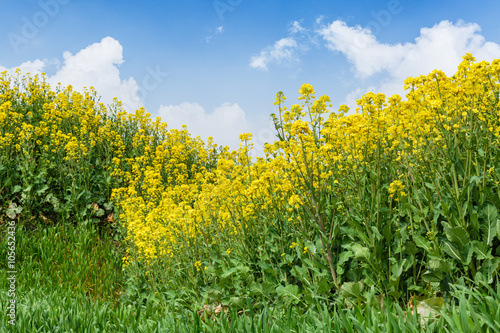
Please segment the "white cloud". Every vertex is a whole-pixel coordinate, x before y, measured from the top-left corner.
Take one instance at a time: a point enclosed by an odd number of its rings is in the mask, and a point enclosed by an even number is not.
[[[333,51],[337,51],[342,53],[354,64],[357,74],[364,77],[369,76],[383,69],[389,69],[396,66],[404,51],[404,47],[400,44],[392,45],[380,44],[368,29],[364,29],[359,26],[351,27],[347,26],[345,22],[337,20],[333,22],[328,26],[318,31],[319,35],[323,37],[326,43],[327,48]]]
[[[6,71],[11,75],[15,74],[16,69],[20,69],[22,73],[30,73],[34,75],[42,73],[45,66],[45,65],[44,61],[38,60],[38,59],[34,61],[28,61],[23,63],[18,66],[11,68],[10,69],[2,66],[0,66],[0,72]]]
[[[290,27],[289,30],[291,34],[294,34],[304,32],[306,29],[303,27],[302,27],[300,22],[298,21],[294,21],[290,23]]]
[[[206,37],[205,38],[206,43],[208,44],[214,37],[215,36],[222,34],[224,32],[224,28],[223,26],[219,26],[215,29],[215,33],[213,35],[212,33]]]
[[[213,112],[207,112],[202,106],[197,103],[184,102],[178,105],[159,106],[158,115],[162,120],[167,123],[168,128],[180,128],[185,124],[189,132],[194,136],[200,136],[204,141],[210,136],[214,137],[214,142],[219,145],[226,145],[233,149],[237,149],[239,142],[238,136],[242,133],[251,132],[252,126],[247,120],[244,110],[236,103],[232,104],[227,102],[214,109]]]
[[[102,38],[101,43],[95,43],[73,55],[69,52],[63,53],[64,63],[62,67],[54,76],[50,77],[49,81],[55,84],[60,82],[64,86],[71,83],[76,90],[80,90],[85,86],[89,87],[94,86],[97,91],[102,97],[104,103],[111,103],[113,98],[116,97],[131,111],[142,106],[142,102],[138,96],[139,87],[136,81],[132,78],[125,80],[121,79],[118,65],[123,64],[123,59],[122,55],[123,51],[122,47],[118,41],[110,37]]]
[[[116,40],[110,37],[105,37],[99,43],[95,43],[89,46],[73,55],[69,52],[63,52],[63,64],[54,75],[48,77],[48,82],[53,86],[60,82],[63,86],[72,85],[75,90],[81,91],[85,85],[87,87],[93,86],[101,97],[101,101],[106,104],[112,103],[114,96],[121,100],[128,111],[132,111],[142,106],[143,102],[138,94],[139,90],[137,82],[132,78],[125,80],[121,79],[118,66],[123,63],[123,50],[121,44]],[[23,73],[29,72],[33,74],[39,74],[43,72],[45,68],[54,61],[42,60],[38,59],[34,61],[29,61],[7,70],[12,73],[15,72],[16,68],[20,68]],[[5,68],[0,66],[0,70],[5,70]]]
[[[484,37],[480,33],[480,26],[474,23],[467,23],[460,21],[455,24],[445,20],[429,28],[421,28],[420,35],[413,43],[397,44],[387,44],[379,42],[370,31],[359,26],[349,27],[345,22],[337,20],[317,31],[324,40],[328,49],[344,54],[353,65],[353,69],[358,76],[365,78],[381,72],[387,75],[379,86],[379,91],[389,94],[396,93],[403,93],[403,82],[406,77],[426,74],[435,69],[443,70],[448,76],[454,73],[464,54],[470,52],[479,60],[490,60],[500,57],[500,45],[490,42],[486,42]]]
[[[273,47],[269,47],[264,50],[257,56],[252,56],[251,58],[250,65],[251,67],[267,71],[267,64],[273,62],[279,62],[283,60],[290,60],[294,58],[295,51],[298,47],[296,40],[290,37],[286,38],[283,38],[274,43]]]

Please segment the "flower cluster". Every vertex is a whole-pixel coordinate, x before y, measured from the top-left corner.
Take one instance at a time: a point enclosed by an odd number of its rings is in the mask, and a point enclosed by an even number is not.
[[[133,113],[125,112],[118,101],[108,108],[97,101],[93,88],[78,94],[69,87],[52,91],[42,76],[13,78],[4,73],[0,74],[0,154],[3,163],[13,156],[32,156],[35,150],[39,155],[37,165],[48,164],[47,174],[68,175],[60,178],[60,191],[68,196],[79,194],[67,191],[81,183],[83,193],[99,191],[101,187],[93,184],[97,170],[119,212],[119,221],[126,230],[126,241],[129,248],[124,263],[153,262],[168,266],[180,258],[194,263],[195,272],[201,270],[202,262],[210,262],[211,256],[229,259],[247,256],[255,247],[268,258],[268,252],[283,253],[300,246],[302,254],[323,253],[333,268],[330,250],[334,245],[317,245],[339,234],[338,225],[352,227],[365,246],[358,254],[374,245],[383,232],[390,234],[391,213],[395,205],[420,201],[412,197],[428,188],[454,186],[471,178],[472,170],[481,168],[495,181],[497,167],[484,162],[481,167],[476,160],[500,143],[500,61],[478,62],[469,54],[464,57],[456,74],[450,77],[439,71],[405,80],[406,98],[373,93],[364,94],[357,102],[358,108],[352,111],[344,105],[336,112],[332,111],[330,98],[324,95],[317,98],[313,85],[303,84],[299,91],[299,103],[286,108],[284,94],[280,91],[274,100],[279,112],[272,114],[278,140],[265,144],[265,157],[251,159],[252,134],[241,134],[239,150],[231,151],[226,147],[218,147],[210,138],[207,143],[190,135],[186,128],[170,129],[159,119],[153,120],[142,108]],[[443,170],[462,170],[468,178],[458,179],[452,184],[439,184],[435,177],[435,165],[442,162]],[[286,236],[298,229],[302,238],[266,248],[267,236],[271,231]],[[457,142],[478,148],[465,165],[453,160],[463,149]],[[432,231],[421,215],[422,225],[412,224],[411,231],[423,235]],[[57,206],[50,196],[44,201]],[[93,197],[81,205],[97,202]],[[410,230],[396,225],[393,230]]]

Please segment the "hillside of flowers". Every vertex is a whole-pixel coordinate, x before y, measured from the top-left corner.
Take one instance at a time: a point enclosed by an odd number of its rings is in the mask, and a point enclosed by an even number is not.
[[[289,105],[283,92],[276,93],[274,121],[277,140],[266,144],[264,157],[251,158],[252,135],[240,134],[240,149],[233,151],[191,136],[186,128],[172,129],[141,109],[128,114],[117,100],[110,106],[103,105],[92,88],[78,93],[70,87],[50,87],[42,76],[0,74],[0,215],[17,217],[27,228],[51,224],[94,224],[119,235],[126,249],[122,259],[127,282],[126,297],[132,302],[142,303],[149,291],[182,309],[197,304],[219,304],[240,309],[272,304],[278,308],[331,305],[339,296],[349,304],[367,304],[382,295],[402,304],[418,298],[446,298],[456,284],[487,289],[499,283],[500,257],[500,60],[478,62],[468,53],[452,77],[438,71],[405,80],[406,97],[369,93],[358,99],[356,111],[344,105],[334,112],[329,96],[317,94],[310,83],[300,86],[298,103]]]

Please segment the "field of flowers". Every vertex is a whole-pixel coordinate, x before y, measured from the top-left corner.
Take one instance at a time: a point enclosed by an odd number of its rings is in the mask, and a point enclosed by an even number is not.
[[[123,244],[122,267],[125,280],[121,300],[134,306],[167,303],[174,312],[199,307],[202,319],[212,315],[213,309],[231,309],[233,317],[249,308],[257,310],[270,307],[286,313],[288,309],[330,311],[340,302],[346,307],[383,306],[385,301],[417,309],[423,303],[435,314],[458,301],[457,290],[482,290],[484,296],[469,299],[469,306],[483,305],[491,317],[468,319],[470,327],[494,331],[500,327],[499,299],[500,236],[500,60],[478,62],[468,53],[451,78],[439,71],[405,80],[406,98],[369,93],[358,100],[356,111],[343,106],[335,113],[328,95],[318,96],[310,83],[300,86],[298,104],[287,106],[285,94],[278,92],[275,99],[276,113],[271,115],[276,128],[276,140],[265,145],[265,157],[251,158],[252,135],[240,134],[241,146],[236,152],[190,135],[186,128],[172,129],[141,109],[128,114],[117,100],[108,108],[100,102],[93,88],[76,93],[71,86],[50,88],[42,76],[0,74],[0,216],[11,218],[28,230],[54,225],[91,225]]]

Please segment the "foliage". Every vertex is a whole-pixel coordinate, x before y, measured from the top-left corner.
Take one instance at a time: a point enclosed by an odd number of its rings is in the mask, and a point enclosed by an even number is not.
[[[126,247],[122,257],[125,280],[120,303],[136,310],[137,319],[143,307],[165,307],[179,315],[191,311],[194,325],[202,325],[192,308],[219,306],[233,313],[259,313],[265,321],[267,310],[297,318],[310,311],[335,317],[334,323],[354,322],[354,329],[363,331],[380,324],[378,315],[387,316],[387,325],[422,324],[408,313],[404,304],[416,300],[435,308],[436,303],[452,316],[433,321],[427,328],[447,326],[466,331],[465,321],[476,330],[497,329],[496,311],[490,318],[477,313],[493,309],[498,302],[500,259],[500,146],[500,61],[478,62],[468,53],[451,78],[440,71],[405,80],[406,98],[369,93],[357,101],[359,107],[352,113],[345,104],[333,113],[329,96],[317,97],[310,83],[299,88],[299,103],[286,108],[284,93],[276,94],[277,113],[271,115],[276,128],[277,141],[265,145],[265,157],[251,158],[251,134],[242,134],[240,148],[234,152],[190,136],[186,128],[169,130],[158,118],[154,122],[143,108],[128,115],[117,100],[109,109],[99,102],[92,88],[81,93],[59,87],[52,91],[42,77],[0,75],[0,215],[15,219],[28,230],[59,221],[105,230]],[[369,309],[382,298],[388,313]]]
[[[240,150],[220,154],[217,167],[201,173],[195,184],[169,186],[153,181],[159,177],[138,168],[133,176],[145,182],[132,182],[118,190],[121,218],[127,227],[131,244],[127,269],[141,276],[153,264],[148,280],[155,290],[168,293],[188,304],[201,295],[205,301],[241,306],[248,298],[260,305],[271,302],[284,306],[314,304],[319,301],[331,301],[336,292],[359,303],[366,301],[366,286],[374,286],[379,294],[386,294],[399,301],[408,301],[413,294],[447,293],[459,277],[467,277],[471,283],[497,283],[500,266],[500,251],[498,211],[500,207],[499,122],[500,61],[474,63],[472,55],[466,55],[456,74],[450,77],[439,71],[406,80],[407,98],[370,93],[362,97],[353,115],[345,105],[336,113],[329,111],[330,99],[326,95],[316,98],[312,85],[304,84],[299,91],[301,103],[286,109],[284,93],[279,92],[275,99],[280,113],[272,116],[276,126],[278,140],[266,146],[266,157],[250,160],[251,134],[242,134]],[[146,246],[155,246],[156,250],[144,251]]]
[[[109,215],[114,211],[110,198],[112,189],[129,182],[133,169],[149,162],[149,151],[163,150],[162,160],[155,163],[164,163],[161,180],[166,184],[176,183],[178,163],[184,165],[185,176],[190,177],[192,171],[215,163],[217,148],[212,144],[205,145],[199,138],[191,138],[186,129],[168,131],[166,125],[157,118],[154,122],[143,108],[132,114],[125,112],[117,100],[108,108],[100,103],[92,87],[82,93],[73,91],[72,87],[63,88],[59,86],[53,91],[45,81],[45,76],[18,75],[11,77],[4,71],[0,76],[0,210],[6,211],[12,202],[22,210],[20,221],[34,225],[50,223],[56,221],[82,223],[90,222],[104,224],[112,220]],[[185,150],[183,145],[187,145],[189,149]]]
[[[497,332],[500,328],[499,307],[500,295],[491,288],[484,286],[474,291],[462,285],[457,285],[457,303],[444,306],[429,318],[407,306],[401,306],[386,299],[379,299],[372,290],[368,296],[372,301],[361,307],[350,307],[340,300],[335,303],[333,308],[312,306],[305,310],[292,306],[282,309],[268,305],[259,309],[247,303],[242,310],[230,309],[222,315],[201,313],[200,308],[177,309],[169,302],[164,302],[153,293],[146,294],[147,302],[143,305],[128,305],[121,300],[124,284],[121,277],[121,259],[117,252],[121,250],[108,234],[99,232],[90,226],[75,228],[63,225],[40,228],[34,231],[17,226],[16,231],[20,251],[16,252],[16,266],[18,273],[16,323],[14,327],[8,324],[7,307],[0,308],[0,331],[17,332],[199,332],[330,332],[334,331],[357,332],[387,331],[428,332]],[[7,304],[9,300],[6,291],[6,269],[0,269],[0,304]],[[6,237],[1,237],[0,242],[0,255],[6,255]],[[464,326],[464,319],[471,326]],[[6,230],[1,227],[2,235]]]

